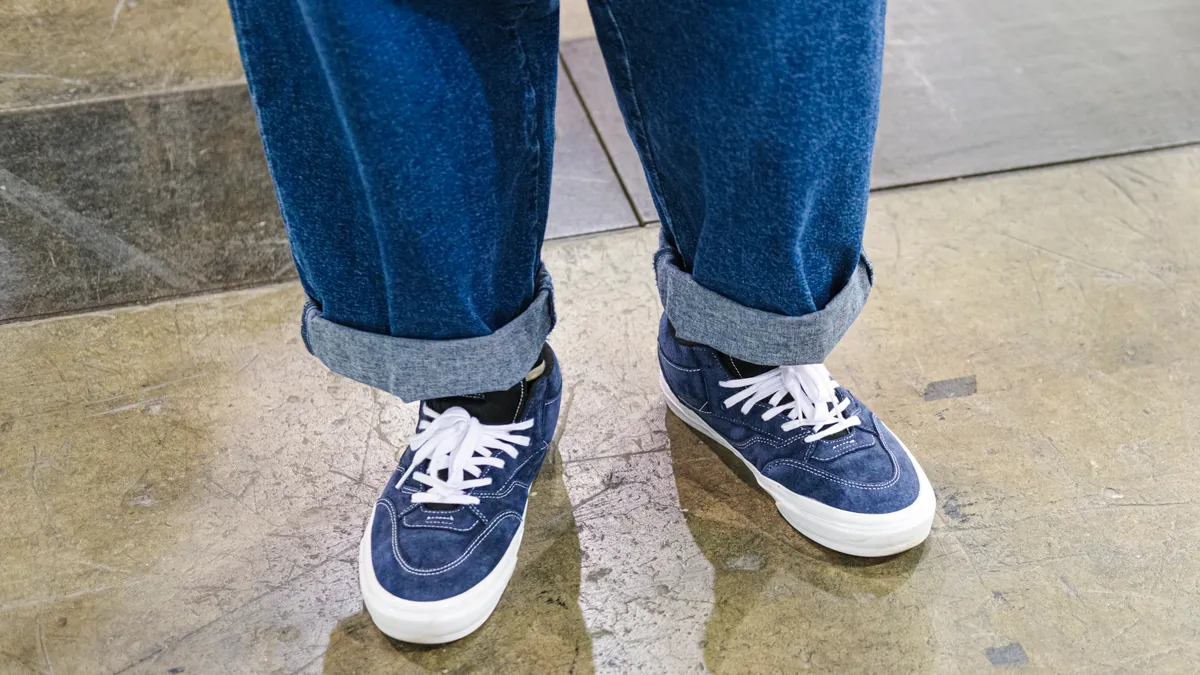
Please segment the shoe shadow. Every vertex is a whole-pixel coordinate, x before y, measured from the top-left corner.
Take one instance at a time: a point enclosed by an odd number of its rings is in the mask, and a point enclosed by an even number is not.
[[[788,672],[811,668],[816,672],[924,672],[929,669],[931,628],[919,596],[905,586],[926,553],[925,545],[896,556],[871,560],[844,555],[816,544],[796,532],[778,512],[772,499],[758,487],[751,472],[729,451],[697,433],[668,411],[665,423],[680,500],[691,533],[713,567],[715,604],[706,631],[704,655],[707,668],[713,673]]]
[[[532,488],[524,537],[516,570],[495,612],[477,632],[450,644],[434,646],[408,644],[388,638],[376,629],[365,609],[339,622],[332,632],[324,660],[325,674],[403,673],[407,672],[592,673],[591,643],[578,602],[581,560],[575,522],[563,478],[556,440]]]

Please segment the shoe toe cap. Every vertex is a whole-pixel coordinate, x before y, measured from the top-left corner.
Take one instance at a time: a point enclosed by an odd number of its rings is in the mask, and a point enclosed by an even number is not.
[[[401,599],[420,602],[438,601],[456,596],[473,588],[495,568],[507,550],[521,523],[520,515],[512,512],[500,514],[487,523],[477,520],[470,528],[436,527],[407,527],[402,518],[397,519],[394,509],[387,500],[380,500],[376,506],[370,533],[373,572],[380,585],[389,593]]]
[[[775,460],[764,468],[764,474],[795,492],[840,510],[868,514],[890,513],[904,509],[916,502],[920,489],[920,482],[915,468],[902,444],[881,424],[879,435],[860,432],[834,442],[825,441],[804,459],[788,458]]]

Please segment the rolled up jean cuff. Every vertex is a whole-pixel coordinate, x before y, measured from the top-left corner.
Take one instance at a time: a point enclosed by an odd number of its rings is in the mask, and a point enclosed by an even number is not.
[[[747,307],[701,285],[680,266],[679,254],[664,241],[655,258],[656,277],[661,299],[667,315],[679,338],[708,346],[739,359],[761,365],[794,365],[823,363],[861,311],[873,283],[873,269],[865,254],[846,285],[820,311],[800,316],[789,316]]]
[[[389,392],[406,401],[505,390],[526,376],[537,360],[548,335],[556,322],[551,279],[544,266],[540,266],[536,277],[534,299],[522,313],[490,335],[460,339],[434,340],[403,338],[368,332],[335,323],[324,318],[311,297],[303,312],[301,333],[308,350],[334,372],[367,385]]]

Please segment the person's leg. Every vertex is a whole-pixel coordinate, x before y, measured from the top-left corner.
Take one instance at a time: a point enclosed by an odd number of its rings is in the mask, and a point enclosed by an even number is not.
[[[836,0],[705,3],[680,3],[663,0],[591,0],[592,14],[627,126],[640,152],[661,220],[664,244],[655,262],[665,312],[680,335],[755,364],[821,363],[861,310],[871,284],[871,268],[860,251],[878,106],[884,22],[884,0]]]
[[[523,3],[494,0],[357,0],[332,4],[308,0],[231,0],[234,22],[268,160],[300,278],[312,302],[304,313],[302,329],[308,348],[334,371],[410,400],[503,389],[520,379],[537,359],[554,319],[549,278],[539,264],[550,187],[557,49],[557,7],[551,0]]]
[[[417,433],[373,509],[359,550],[359,577],[365,605],[378,627],[394,638],[416,642],[447,642],[475,630],[493,611],[513,571],[522,535],[525,505],[556,426],[561,390],[560,370],[545,339],[554,322],[550,282],[539,261],[550,187],[558,24],[557,1],[453,0],[230,0],[265,149],[300,276],[309,298],[301,329],[308,348],[334,371],[408,399],[422,399]]]
[[[677,416],[743,459],[791,525],[817,542],[852,555],[887,556],[918,545],[930,532],[935,506],[931,484],[907,449],[864,405],[834,381],[822,363],[859,313],[872,284],[872,271],[861,250],[880,85],[885,0],[841,0],[681,3],[658,0],[590,0],[604,54],[629,130],[639,150],[662,222],[663,245],[654,262],[665,313],[660,327],[659,354],[664,395]]]

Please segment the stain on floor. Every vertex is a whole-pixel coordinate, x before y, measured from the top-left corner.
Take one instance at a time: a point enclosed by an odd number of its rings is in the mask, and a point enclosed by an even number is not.
[[[990,663],[994,666],[1019,666],[1028,664],[1028,658],[1021,643],[1012,643],[999,647],[993,647],[985,649],[985,653]]]
[[[933,401],[948,398],[953,398],[969,396],[975,394],[977,390],[977,385],[975,375],[933,382],[927,385],[924,395],[925,401]]]

